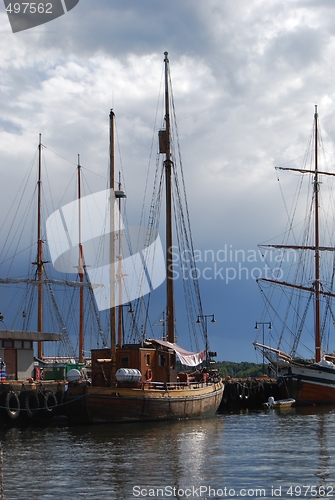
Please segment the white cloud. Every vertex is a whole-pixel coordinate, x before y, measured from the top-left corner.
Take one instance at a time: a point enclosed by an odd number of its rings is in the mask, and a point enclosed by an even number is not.
[[[74,173],[78,152],[84,167],[98,174],[92,181],[93,189],[104,189],[108,160],[108,116],[110,108],[116,109],[117,130],[128,197],[127,205],[131,216],[135,218],[142,200],[159,90],[162,84],[163,52],[168,49],[185,172],[189,196],[191,219],[195,222],[195,241],[197,246],[219,248],[225,241],[249,248],[279,232],[284,219],[273,166],[302,156],[310,133],[315,103],[319,105],[320,118],[328,151],[333,155],[334,121],[332,105],[334,101],[334,7],[332,2],[261,0],[225,2],[218,0],[170,0],[167,5],[148,0],[113,3],[101,0],[93,2],[82,0],[74,10],[54,21],[26,32],[12,34],[4,11],[0,16],[0,87],[1,91],[0,156],[2,179],[8,198],[13,196],[17,179],[29,164],[40,132],[46,146],[73,162],[64,164],[57,159],[57,174],[52,179],[52,163],[47,152],[54,195],[60,200]],[[240,332],[251,329],[256,317],[241,318]],[[233,306],[220,320],[225,324],[236,324]],[[255,285],[253,312],[261,314],[262,305]],[[250,342],[243,350],[246,356],[253,356]],[[229,295],[229,288],[222,286],[222,301]],[[8,204],[8,199],[2,197],[0,204],[2,212]],[[238,347],[230,359],[238,357]]]

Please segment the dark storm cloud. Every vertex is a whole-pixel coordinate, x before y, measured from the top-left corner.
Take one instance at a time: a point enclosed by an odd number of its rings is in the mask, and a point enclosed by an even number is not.
[[[330,139],[335,131],[334,104],[335,8],[333,0],[272,0],[226,0],[81,0],[73,10],[44,26],[15,34],[11,33],[7,15],[2,11],[0,43],[0,98],[2,114],[0,126],[0,160],[8,197],[33,155],[39,132],[43,133],[43,142],[53,150],[75,163],[79,152],[84,167],[94,172],[99,180],[105,175],[108,163],[108,114],[111,107],[115,108],[122,161],[127,185],[128,209],[133,216],[141,202],[165,51],[169,54],[183,158],[192,221],[196,221],[194,235],[197,248],[211,248],[216,252],[226,244],[247,250],[257,248],[257,243],[278,234],[284,226],[284,216],[273,166],[303,155],[311,126],[315,103],[319,104],[320,120],[325,126],[325,140],[330,151],[334,151]],[[224,299],[228,305],[224,321],[227,329],[236,328],[234,317],[235,303],[242,296],[254,311],[260,308],[257,286],[252,294],[252,283],[236,283],[230,288],[217,281],[214,295],[206,298],[219,309]],[[53,194],[62,197],[66,180],[77,166],[53,161],[51,171],[58,171],[52,183]],[[239,319],[239,331],[249,332],[248,351],[251,347],[253,324],[257,317]],[[2,196],[1,211],[9,203]],[[92,188],[97,190],[105,188],[97,183]]]
[[[190,0],[162,2],[155,0],[126,0],[128,1],[102,0],[94,2],[86,0],[82,0],[72,13],[73,14],[52,27],[58,32],[54,36],[50,33],[45,36],[46,47],[54,46],[67,50],[69,55],[80,52],[88,57],[98,51],[108,55],[121,57],[131,52],[142,55],[153,50],[163,53],[165,50],[172,51],[176,54],[185,53],[198,53],[204,55],[206,51],[205,44],[206,31],[203,30],[203,24],[194,1]],[[59,36],[61,30],[64,36]]]

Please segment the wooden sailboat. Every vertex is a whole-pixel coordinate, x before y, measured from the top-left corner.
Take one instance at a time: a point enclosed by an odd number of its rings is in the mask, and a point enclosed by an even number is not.
[[[25,302],[19,303],[19,298],[12,302],[11,306],[14,312],[13,305],[17,303],[23,307],[24,303],[29,309],[22,310],[23,330],[3,328],[0,329],[0,359],[5,363],[7,380],[18,380],[35,379],[39,380],[46,362],[44,354],[45,342],[62,342],[68,348],[71,344],[66,329],[59,328],[64,333],[52,333],[46,334],[45,315],[43,311],[43,307],[45,300],[45,287],[50,291],[50,284],[52,280],[47,280],[45,276],[45,264],[49,261],[45,257],[43,250],[44,240],[42,234],[42,144],[41,134],[39,135],[38,154],[37,201],[37,248],[36,257],[32,264],[36,269],[32,276],[13,278],[8,276],[0,278],[0,284],[19,286],[22,282],[28,288],[37,286],[37,306],[36,311],[37,331],[31,331],[29,327],[29,319],[34,316],[31,305],[34,301],[27,292]],[[37,342],[37,357],[34,363],[34,355],[33,342]],[[16,257],[15,252],[11,257],[12,262]],[[8,248],[4,246],[4,252],[8,252]],[[37,361],[41,364],[36,367]],[[8,296],[12,296],[9,291]],[[1,313],[3,325],[3,315]]]
[[[303,174],[312,176],[312,201],[310,205],[312,217],[305,217],[312,229],[303,231],[306,238],[302,245],[266,245],[282,252],[295,251],[295,261],[302,267],[297,268],[295,282],[265,278],[260,278],[258,282],[263,291],[264,284],[271,286],[279,287],[284,290],[292,308],[297,314],[294,326],[288,325],[289,315],[289,306],[285,312],[286,322],[283,322],[279,342],[275,348],[255,341],[254,346],[264,354],[276,370],[283,397],[294,398],[297,404],[335,404],[335,356],[327,353],[327,326],[333,332],[334,317],[332,311],[332,301],[335,296],[333,288],[334,274],[334,236],[328,226],[321,223],[321,213],[332,217],[331,213],[333,202],[329,202],[329,209],[321,209],[321,176],[331,178],[335,173],[319,170],[319,148],[318,112],[315,106],[314,123],[314,146],[311,150],[313,163],[311,168],[300,168],[276,167],[281,170],[288,170]],[[307,358],[298,355],[298,350],[309,341],[303,339],[303,333],[311,329],[314,339],[314,352]],[[313,258],[313,272],[307,271],[307,266],[303,256],[308,254]],[[329,247],[322,240],[326,233],[330,233],[330,243]],[[277,316],[278,310],[267,302],[267,311],[271,309]],[[306,299],[306,304],[302,310],[301,295]],[[322,271],[328,263],[328,274],[323,275]],[[289,351],[283,347],[285,341],[291,346]],[[312,234],[313,239],[311,242],[307,240],[307,234]],[[290,331],[290,340],[286,340],[287,329]],[[289,228],[293,227],[292,219]],[[313,328],[309,327],[314,323]]]
[[[78,197],[72,204],[77,205],[75,226],[78,227],[79,240],[75,250],[76,259],[71,262],[71,273],[78,272],[79,282],[49,276],[46,264],[50,262],[50,246],[48,254],[45,250],[45,241],[52,239],[43,235],[44,218],[42,212],[42,152],[44,148],[40,133],[38,147],[38,158],[36,192],[36,220],[36,245],[37,249],[32,264],[32,269],[21,277],[1,276],[7,272],[4,259],[0,262],[1,270],[0,285],[6,285],[7,290],[11,284],[15,289],[20,287],[25,291],[20,296],[18,293],[14,303],[9,299],[5,301],[2,296],[2,305],[5,309],[5,315],[0,312],[0,340],[10,339],[14,342],[0,345],[0,358],[7,364],[7,379],[13,380],[20,379],[24,376],[39,380],[44,376],[44,380],[52,380],[53,372],[52,367],[64,368],[61,372],[65,376],[65,368],[70,369],[72,364],[78,367],[84,366],[84,289],[90,290],[89,286],[85,281],[85,270],[83,248],[81,240],[81,167],[78,154],[77,176],[78,182]],[[65,295],[66,290],[73,288],[77,289],[73,295],[80,295],[78,311],[79,315],[79,333],[75,332],[78,340],[79,352],[73,347],[67,327],[60,312],[56,287],[61,287],[61,294]],[[10,256],[11,268],[17,265],[16,258],[22,253],[21,246],[21,241],[17,241],[11,234],[15,231],[22,240],[23,227],[27,225],[22,217],[17,216],[19,211],[28,210],[25,202],[17,209],[16,218],[21,220],[19,230],[16,223],[12,222],[10,232],[4,245],[2,253]],[[14,348],[24,341],[33,341],[38,343],[34,361],[33,354],[30,367],[24,357],[22,364],[25,368],[24,372],[17,367],[21,355],[19,351],[13,352]],[[69,306],[72,314],[77,308],[76,300],[66,294],[65,304]],[[7,322],[10,313],[16,315],[11,329],[5,327],[4,316]],[[17,328],[18,317],[17,308],[22,310],[23,330]],[[50,329],[50,325],[58,325],[60,333],[47,335],[45,332]],[[37,324],[37,332],[31,332],[30,326],[35,320]],[[14,250],[7,245],[7,240],[13,240],[16,246]],[[53,340],[54,354],[46,346]],[[101,337],[102,329],[99,324],[97,329]],[[20,191],[17,197],[24,197]],[[35,247],[35,239],[31,246]],[[29,208],[35,204],[29,203]],[[28,214],[27,219],[31,220]],[[32,232],[31,237],[35,238]],[[9,291],[8,296],[12,297]],[[9,313],[6,317],[9,308]]]
[[[173,264],[171,249],[173,244],[172,237],[172,192],[171,185],[173,174],[171,147],[169,79],[169,67],[168,54],[165,52],[165,129],[160,131],[160,153],[165,155],[164,165],[166,189],[166,277],[167,313],[167,339],[146,339],[145,334],[139,343],[126,344],[122,336],[122,305],[119,310],[119,321],[117,322],[117,308],[112,306],[110,310],[111,337],[109,349],[95,349],[91,350],[92,368],[92,385],[76,379],[70,381],[65,400],[66,413],[71,422],[90,423],[101,423],[131,421],[165,420],[203,417],[215,414],[221,402],[223,390],[223,383],[217,372],[206,367],[201,369],[198,367],[210,356],[206,349],[199,352],[189,352],[175,344],[175,318]],[[110,113],[110,187],[118,204],[125,195],[120,188],[114,192],[114,112]],[[122,269],[115,265],[115,252],[114,231],[111,227],[111,283],[115,283],[115,275],[121,281]],[[177,358],[193,369],[193,373],[185,372],[178,372]],[[113,224],[114,210],[112,205],[110,212],[110,223]],[[115,289],[111,285],[111,295],[116,294]],[[111,300],[111,305],[115,304],[115,295]]]

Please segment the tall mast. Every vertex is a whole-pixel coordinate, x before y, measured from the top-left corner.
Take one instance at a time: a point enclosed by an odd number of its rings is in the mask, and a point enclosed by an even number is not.
[[[118,235],[119,235],[118,240],[118,289],[119,293],[118,302],[119,306],[118,307],[118,337],[117,343],[121,348],[123,341],[123,317],[122,294],[122,281],[123,277],[122,272],[123,272],[122,267],[122,251],[121,228],[121,208],[122,210],[121,201],[121,192],[122,187],[121,182],[121,173],[119,173],[118,191],[116,194],[118,201],[119,214],[118,229],[119,230]]]
[[[314,203],[314,246],[282,245],[268,245],[266,246],[277,248],[286,248],[310,250],[314,250],[314,275],[313,290],[315,297],[315,316],[314,320],[315,352],[315,358],[316,362],[321,361],[321,316],[320,299],[321,295],[320,278],[320,251],[333,251],[334,247],[320,246],[319,237],[319,174],[334,176],[333,173],[318,170],[318,118],[317,105],[315,105],[314,122],[314,170],[304,169],[298,169],[287,167],[275,167],[281,170],[290,170],[305,173],[314,173],[313,185]],[[279,283],[284,286],[288,286],[307,291],[311,291],[310,287],[305,287],[300,285],[296,285],[266,278],[260,280],[268,282]],[[322,291],[322,295],[331,297],[335,297],[334,293]]]
[[[109,177],[110,199],[110,328],[111,356],[112,362],[115,366],[116,346],[116,323],[115,290],[115,216],[115,196],[114,192],[115,182],[115,175],[114,171],[115,167],[114,150],[114,122],[115,114],[111,108],[109,117],[110,119],[110,168]]]
[[[174,330],[175,328],[174,293],[173,269],[172,248],[173,244],[172,229],[172,175],[173,163],[171,160],[171,139],[170,120],[169,97],[169,67],[168,52],[164,52],[165,57],[164,61],[165,65],[165,120],[166,124],[165,139],[165,159],[164,164],[165,170],[166,192],[166,274],[167,278],[166,282],[167,290],[167,315],[168,341],[174,344],[175,338]]]
[[[38,166],[38,180],[37,184],[38,192],[37,231],[37,258],[35,263],[37,267],[37,274],[39,283],[38,288],[38,319],[37,317],[38,324],[37,326],[38,332],[43,332],[43,286],[42,282],[43,276],[43,241],[41,237],[41,192],[42,188],[41,183],[42,157],[42,149],[41,134],[39,134],[39,142],[38,149],[39,153]],[[38,342],[38,358],[41,359],[43,358],[43,342]]]
[[[315,134],[315,162],[314,185],[314,199],[315,221],[315,280],[314,284],[315,292],[315,358],[317,363],[321,360],[320,329],[320,270],[319,237],[319,198],[318,194],[319,192],[318,169],[318,119],[317,106],[315,106],[314,122]]]
[[[80,158],[78,154],[78,164],[77,168],[78,178],[78,208],[79,240],[78,270],[79,280],[80,278],[80,283],[84,283],[84,261],[82,241],[82,232],[81,209],[81,171]],[[80,288],[80,296],[79,319],[79,363],[84,363],[84,289],[83,284]]]

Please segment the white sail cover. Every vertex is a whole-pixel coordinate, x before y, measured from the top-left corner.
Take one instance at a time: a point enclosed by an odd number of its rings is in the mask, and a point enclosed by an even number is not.
[[[193,352],[187,351],[176,344],[175,343],[171,343],[167,341],[153,339],[149,339],[152,341],[169,348],[173,349],[177,355],[181,363],[187,366],[191,366],[193,367],[197,366],[203,362],[206,358],[206,350],[198,352]]]

